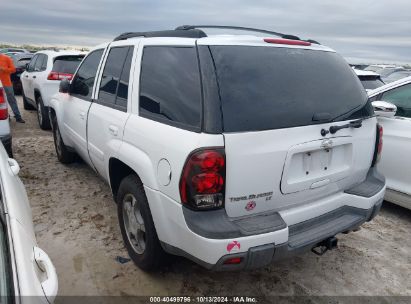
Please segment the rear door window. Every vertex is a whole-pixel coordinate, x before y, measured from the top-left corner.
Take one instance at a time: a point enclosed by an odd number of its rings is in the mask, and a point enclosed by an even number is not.
[[[47,55],[43,55],[43,58],[42,63],[40,69],[40,71],[45,71],[47,69],[48,57]]]
[[[39,55],[35,55],[31,60],[29,64],[28,69],[27,71],[30,72],[34,71],[34,69],[36,62],[39,57]]]
[[[196,47],[188,47],[153,46],[148,46],[144,48],[141,67],[139,107],[141,116],[154,120],[187,129],[196,131],[200,130],[201,114],[201,88],[199,70]]]
[[[52,71],[61,73],[70,74],[74,74],[77,68],[84,57],[85,56],[60,56],[56,58],[55,58],[53,66]]]
[[[34,71],[38,72],[42,70],[41,69],[43,64],[44,56],[46,55],[40,54],[39,54],[35,64],[34,67]]]
[[[315,114],[327,113],[328,121],[371,116],[373,112],[366,93],[357,76],[341,56],[335,53],[294,48],[247,46],[200,46],[199,51],[211,54],[217,76],[219,92],[223,117],[223,128],[225,132],[257,131],[301,126],[324,123],[313,119]],[[209,104],[205,99],[204,104]]]
[[[116,108],[116,104],[123,109],[127,106],[127,101],[128,83],[133,47],[127,46],[122,47],[115,47],[111,48],[108,56],[105,65],[100,84],[100,88],[98,98],[99,103]],[[119,97],[116,95],[119,89]]]

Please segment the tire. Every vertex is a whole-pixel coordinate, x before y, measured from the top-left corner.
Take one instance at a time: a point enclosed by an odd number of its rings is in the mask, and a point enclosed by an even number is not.
[[[53,135],[56,153],[59,161],[64,164],[69,164],[74,162],[75,158],[75,153],[72,152],[68,150],[67,145],[66,147],[61,136],[57,122],[56,122],[53,128]]]
[[[13,158],[12,146],[12,142],[11,140],[5,144],[4,143],[4,147],[7,153],[9,158]]]
[[[164,265],[168,258],[162,247],[158,238],[147,199],[142,183],[136,175],[129,175],[121,181],[117,195],[118,217],[121,231],[124,242],[130,257],[138,267],[145,271],[152,271],[157,269]],[[131,227],[140,227],[136,230]],[[135,218],[130,222],[131,217]]]
[[[46,130],[50,130],[51,126],[50,124],[48,112],[44,105],[41,95],[37,99],[37,116],[39,125],[41,129]]]
[[[25,110],[33,110],[35,109],[28,101],[25,95],[23,90],[22,90],[23,106]]]

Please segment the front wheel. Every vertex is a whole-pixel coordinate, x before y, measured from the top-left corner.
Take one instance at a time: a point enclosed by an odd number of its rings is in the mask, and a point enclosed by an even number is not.
[[[68,164],[74,162],[75,158],[75,154],[73,152],[69,151],[67,147],[64,143],[61,136],[59,128],[57,122],[56,122],[53,128],[53,135],[57,157],[60,162],[64,164]]]
[[[136,175],[130,175],[123,179],[119,187],[117,198],[119,224],[124,242],[130,257],[137,266],[143,270],[148,271],[157,269],[167,261],[167,255],[162,248],[158,238],[148,203],[142,183]]]

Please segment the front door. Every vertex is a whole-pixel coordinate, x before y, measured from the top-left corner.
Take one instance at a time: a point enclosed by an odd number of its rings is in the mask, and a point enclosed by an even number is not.
[[[108,180],[108,164],[111,157],[116,156],[121,145],[125,123],[129,115],[127,111],[128,98],[131,94],[129,87],[130,71],[134,50],[134,46],[125,45],[125,41],[114,43],[109,50],[100,81],[97,83],[96,96],[89,113],[88,120],[88,146],[90,158],[94,166],[101,175]]]
[[[76,151],[86,162],[90,164],[87,147],[87,117],[91,105],[93,89],[96,77],[98,67],[102,57],[104,49],[99,49],[94,51],[93,51],[84,59],[74,77],[70,87],[70,92],[68,98],[63,101],[65,102],[64,109],[63,128],[69,139]]]

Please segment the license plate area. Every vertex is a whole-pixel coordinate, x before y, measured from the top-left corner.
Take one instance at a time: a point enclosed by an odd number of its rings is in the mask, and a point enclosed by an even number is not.
[[[281,189],[283,193],[290,193],[317,188],[328,185],[328,184],[342,179],[348,176],[352,167],[353,153],[352,143],[347,140],[333,140],[331,145],[325,147],[322,145],[323,141],[315,141],[294,146],[288,151],[283,173],[281,185]]]

